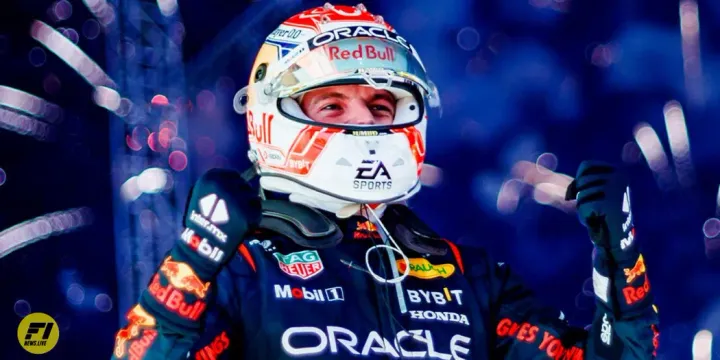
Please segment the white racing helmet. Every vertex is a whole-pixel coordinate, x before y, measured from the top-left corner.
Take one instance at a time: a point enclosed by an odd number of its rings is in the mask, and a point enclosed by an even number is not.
[[[425,136],[429,108],[439,108],[439,96],[414,48],[380,17],[369,13],[364,6],[334,6],[326,3],[325,6],[307,10],[288,19],[267,37],[256,58],[248,86],[237,93],[234,100],[235,111],[247,114],[247,125],[250,148],[249,155],[259,174],[261,187],[265,190],[289,194],[293,198],[333,212],[353,204],[385,204],[407,200],[421,188],[419,178],[425,157]],[[368,86],[389,91],[397,101],[394,121],[389,125],[366,125],[330,124],[311,120],[301,109],[298,100],[305,92],[322,87],[351,84]]]

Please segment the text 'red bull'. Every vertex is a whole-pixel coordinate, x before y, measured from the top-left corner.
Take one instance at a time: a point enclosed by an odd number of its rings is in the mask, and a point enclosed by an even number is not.
[[[182,262],[172,261],[169,255],[163,262],[159,270],[165,275],[172,286],[177,289],[193,294],[202,299],[206,297],[210,284],[209,282],[203,283],[190,266]]]
[[[380,48],[370,44],[363,45],[359,44],[355,50],[346,50],[336,46],[328,46],[328,56],[330,60],[366,59],[374,59],[390,61],[395,61],[395,52],[393,48],[389,47]]]
[[[218,356],[226,350],[230,346],[230,341],[225,331],[220,334],[214,338],[212,342],[204,347],[195,354],[195,360],[216,360]]]
[[[629,286],[625,287],[622,291],[627,305],[631,305],[638,302],[644,300],[647,295],[650,291],[650,285],[649,280],[646,273],[645,276],[645,280],[642,285],[637,287],[633,286]]]
[[[196,300],[193,304],[188,304],[185,299],[185,293],[182,292],[174,288],[169,283],[167,286],[163,287],[160,282],[160,278],[159,274],[156,274],[148,288],[148,290],[153,297],[167,309],[179,315],[184,318],[195,321],[199,319],[206,307],[206,303],[201,300]]]
[[[528,323],[518,323],[504,317],[497,325],[496,332],[499,337],[510,337],[529,344],[535,343],[540,351],[544,351],[549,358],[557,360],[582,360],[584,356],[584,350],[575,346],[566,349],[562,344],[561,340],[557,338],[545,330],[542,334],[542,339],[538,342],[540,329],[538,326]]]
[[[152,344],[157,336],[157,330],[152,329],[148,329],[143,332],[142,336],[138,339],[131,340],[128,350],[128,360],[139,360],[143,358],[148,349]]]
[[[116,335],[116,337],[114,353],[117,358],[122,358],[126,352],[126,343],[136,338],[140,335],[140,331],[144,328],[153,328],[156,326],[156,322],[155,318],[146,312],[140,305],[135,305],[128,313],[126,317],[128,321],[128,325],[124,328],[120,329]],[[142,338],[146,338],[144,334]]]

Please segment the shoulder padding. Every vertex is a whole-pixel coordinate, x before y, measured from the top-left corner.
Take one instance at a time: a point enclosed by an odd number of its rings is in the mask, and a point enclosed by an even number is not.
[[[422,254],[439,255],[445,255],[448,250],[448,244],[405,205],[398,204],[394,204],[388,206],[384,213],[382,220],[392,235],[397,240],[405,246],[414,251]]]
[[[336,223],[327,218],[325,215],[318,211],[309,207],[283,200],[262,200],[262,217],[258,228],[278,233],[289,238],[293,241],[300,245],[315,248],[323,248],[332,247],[339,243],[343,238],[343,234]]]
[[[259,229],[277,233],[290,239],[299,245],[312,248],[330,248],[338,244],[343,238],[343,232],[337,224],[319,211],[303,205],[294,203],[284,200],[262,200],[262,216]],[[421,220],[406,206],[397,204],[388,206],[383,215],[382,221],[394,239],[409,249],[421,254],[440,255],[446,255],[449,249],[448,244]]]

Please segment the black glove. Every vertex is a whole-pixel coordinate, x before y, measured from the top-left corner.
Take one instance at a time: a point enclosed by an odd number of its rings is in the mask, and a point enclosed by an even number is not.
[[[651,307],[653,299],[644,259],[640,252],[636,239],[630,203],[630,191],[627,178],[618,169],[605,163],[586,161],[580,165],[575,179],[568,188],[566,199],[576,198],[578,214],[581,222],[587,227],[591,239],[597,248],[593,253],[593,286],[597,297],[603,305],[612,311],[615,319],[630,318],[643,315],[654,316]]]
[[[633,245],[634,229],[632,225],[632,216],[630,210],[630,194],[629,183],[625,175],[613,166],[608,164],[594,161],[585,161],[580,164],[575,179],[568,188],[566,199],[577,199],[578,216],[582,224],[587,227],[592,241],[597,247],[608,250],[624,250]]]
[[[185,228],[171,253],[173,260],[186,262],[196,271],[201,278],[207,279],[213,276],[233,255],[248,232],[259,223],[261,216],[261,201],[258,195],[242,177],[239,172],[225,169],[212,169],[204,174],[195,184],[188,199],[184,219]]]

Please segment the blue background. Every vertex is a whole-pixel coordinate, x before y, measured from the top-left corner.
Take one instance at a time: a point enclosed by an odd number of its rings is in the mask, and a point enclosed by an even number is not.
[[[661,317],[660,359],[691,359],[694,335],[704,329],[720,335],[720,253],[718,231],[720,170],[720,94],[716,85],[720,76],[720,1],[698,2],[700,36],[696,47],[682,37],[678,1],[486,0],[404,1],[365,1],[369,11],[380,14],[416,47],[440,91],[444,116],[429,120],[427,161],[443,175],[413,199],[412,205],[431,226],[450,240],[487,247],[495,257],[513,265],[540,297],[562,309],[571,323],[584,327],[591,319],[593,306],[589,240],[574,214],[535,202],[531,185],[521,185],[516,209],[501,213],[496,203],[502,184],[513,177],[512,168],[519,161],[557,163],[555,171],[572,176],[581,160],[596,159],[627,165],[633,180],[633,214]],[[54,212],[84,207],[91,213],[75,231],[54,235],[0,258],[0,359],[31,358],[16,342],[17,323],[30,311],[52,314],[61,328],[60,343],[49,353],[35,358],[109,358],[120,317],[127,309],[122,296],[136,297],[117,284],[126,274],[118,270],[120,242],[131,241],[116,228],[131,213],[149,221],[165,215],[145,212],[143,199],[160,195],[146,194],[134,206],[117,206],[118,185],[112,181],[126,165],[112,155],[119,150],[110,139],[123,138],[111,124],[124,121],[94,104],[92,86],[29,35],[31,20],[39,19],[54,27],[75,30],[77,46],[104,69],[135,56],[153,57],[161,50],[113,33],[113,25],[103,32],[84,1],[3,0],[0,6],[0,83],[44,98],[62,107],[62,121],[52,125],[54,139],[47,142],[0,127],[0,230]],[[250,2],[221,0],[181,0],[168,30],[172,42],[182,47],[183,99],[169,99],[185,109],[181,122],[188,164],[178,171],[167,164],[167,150],[150,151],[145,137],[139,155],[149,150],[183,187],[212,166],[247,167],[244,118],[231,111],[233,94],[245,85],[256,51],[265,37],[286,17],[324,2],[279,0]],[[692,169],[674,166],[662,110],[671,99],[679,102],[685,112]],[[640,122],[652,125],[670,162],[662,181],[649,167],[633,136],[633,131]],[[150,273],[158,261],[137,261],[124,259]],[[156,2],[144,1],[146,11],[161,19]],[[167,243],[150,244],[155,254],[164,252]],[[687,58],[695,48],[699,61]],[[147,98],[135,107],[149,107]],[[720,358],[720,345],[712,353]]]

